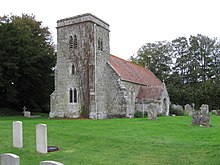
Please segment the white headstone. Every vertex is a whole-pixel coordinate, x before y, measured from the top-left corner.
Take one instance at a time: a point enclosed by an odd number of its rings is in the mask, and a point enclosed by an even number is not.
[[[17,121],[13,122],[13,147],[18,148],[22,148],[23,146],[23,139],[22,126],[22,122],[20,121]]]
[[[64,165],[64,164],[59,162],[53,161],[42,161],[41,160],[40,165]]]
[[[37,152],[42,153],[47,153],[47,125],[45,124],[40,124],[36,125],[36,148]]]
[[[31,112],[29,111],[24,111],[24,117],[25,117],[29,118],[31,114]]]
[[[18,156],[14,154],[8,153],[4,153],[6,154],[1,154],[1,160],[0,165],[20,165],[20,160],[19,156]]]

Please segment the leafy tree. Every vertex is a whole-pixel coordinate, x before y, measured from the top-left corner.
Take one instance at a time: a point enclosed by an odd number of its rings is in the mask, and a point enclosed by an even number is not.
[[[139,64],[143,66],[147,66],[156,76],[162,80],[164,79],[167,85],[168,90],[172,103],[183,105],[193,103],[195,103],[197,108],[204,104],[204,103],[209,104],[210,108],[214,108],[216,109],[220,108],[220,97],[219,93],[220,85],[220,41],[216,38],[210,38],[203,35],[199,34],[195,36],[190,36],[189,38],[183,37],[176,38],[172,42],[164,41],[160,42],[148,43],[141,47],[137,53],[137,57],[131,57],[132,61]]]
[[[138,64],[149,68],[161,81],[166,80],[167,80],[170,70],[171,72],[170,65],[172,63],[171,54],[171,46],[169,42],[165,41],[160,41],[158,42],[152,43],[148,43],[140,48],[137,54],[137,58],[133,57],[130,58],[133,62],[138,63]]]
[[[180,37],[172,41],[173,53],[173,58],[175,62],[174,63],[172,70],[173,70],[177,73],[176,76],[179,75],[180,75],[181,79],[180,84],[188,83],[188,69],[190,65],[190,59],[191,61],[189,54],[189,45],[188,41],[186,37]]]
[[[49,96],[53,89],[53,71],[52,69],[55,65],[55,58],[54,47],[51,39],[51,35],[47,27],[42,27],[41,22],[36,20],[34,15],[21,14],[23,16],[6,16],[0,17],[0,48],[1,46],[0,54],[0,76],[1,74],[0,83],[0,107],[7,107],[14,108],[21,110],[24,105],[32,110],[44,111],[48,110],[49,100]]]

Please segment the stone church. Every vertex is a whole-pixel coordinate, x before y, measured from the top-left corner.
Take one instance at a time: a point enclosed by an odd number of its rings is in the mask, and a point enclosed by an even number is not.
[[[120,117],[125,117],[132,118],[136,112],[147,113],[152,111],[158,114],[169,115],[169,96],[165,84],[160,81],[151,71],[146,68],[137,65],[110,54],[109,35],[109,26],[106,22],[89,13],[59,20],[57,22],[57,61],[55,69],[55,89],[50,98],[50,117],[53,118],[57,117],[66,118],[79,118],[83,117],[97,119]]]

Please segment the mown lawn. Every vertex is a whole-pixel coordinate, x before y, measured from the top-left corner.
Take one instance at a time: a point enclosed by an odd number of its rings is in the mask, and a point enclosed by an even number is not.
[[[53,160],[61,162],[67,165],[83,164],[88,165],[100,165],[98,164],[115,165],[162,165],[211,165],[220,164],[220,116],[211,116],[211,127],[207,128],[191,125],[191,117],[184,116],[182,117],[160,117],[155,121],[151,121],[145,118],[133,119],[118,119],[96,120],[68,120],[41,118],[28,119],[21,117],[0,117],[0,154],[5,153],[13,153],[20,156],[21,161],[21,165],[38,165],[41,160]],[[44,154],[37,153],[35,147],[35,126],[40,123],[47,124],[48,128],[48,145],[54,145],[59,146],[61,150]],[[12,121],[23,121],[24,148],[20,149],[16,149],[12,147]]]

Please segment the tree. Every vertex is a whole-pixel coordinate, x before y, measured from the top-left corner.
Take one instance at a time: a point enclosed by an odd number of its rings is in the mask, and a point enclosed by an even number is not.
[[[168,90],[172,103],[183,105],[188,104],[195,103],[197,108],[204,104],[204,103],[209,104],[210,108],[214,108],[216,109],[220,108],[220,97],[219,93],[220,85],[220,41],[216,38],[210,38],[203,35],[199,34],[195,36],[190,36],[189,38],[183,37],[179,37],[171,41],[171,43],[167,41],[160,42],[148,43],[141,47],[137,53],[137,57],[131,57],[131,60],[143,66],[147,66],[156,76],[162,80],[164,79],[167,85]]]
[[[49,100],[49,96],[52,92],[53,88],[53,71],[52,69],[55,65],[55,56],[54,47],[51,39],[51,35],[47,27],[42,27],[41,22],[36,20],[34,15],[21,14],[23,16],[6,16],[0,17],[0,64],[1,62],[0,71],[0,107],[6,107],[15,108],[21,110],[23,106],[25,106],[33,110],[33,109],[37,110],[44,111],[48,110]]]
[[[172,52],[171,50],[172,48],[169,42],[165,41],[157,41],[159,42],[152,43],[148,43],[140,48],[137,54],[137,58],[133,57],[130,58],[133,62],[138,63],[138,64],[148,68],[162,81],[167,79],[171,70],[170,66],[172,62],[171,55],[170,53]]]
[[[175,75],[180,75],[181,79],[180,84],[188,83],[188,70],[190,63],[190,59],[191,61],[189,54],[189,45],[188,41],[186,37],[180,37],[172,41],[173,52],[172,53],[174,61],[175,61],[173,65],[172,70],[176,72],[177,74]]]

